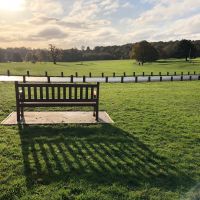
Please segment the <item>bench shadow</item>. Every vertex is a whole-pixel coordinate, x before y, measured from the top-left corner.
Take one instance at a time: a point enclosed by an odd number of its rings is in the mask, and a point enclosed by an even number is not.
[[[53,182],[60,181],[66,181],[72,178],[82,179],[93,184],[108,184],[117,183],[125,185],[129,187],[134,187],[141,186],[145,184],[151,184],[151,186],[156,186],[166,188],[173,190],[186,184],[190,184],[194,181],[185,174],[177,169],[167,158],[158,155],[154,152],[137,138],[130,134],[112,125],[107,125],[77,126],[30,126],[20,130],[21,145],[24,165],[24,173],[26,177],[27,188],[30,188],[37,184],[47,185]]]

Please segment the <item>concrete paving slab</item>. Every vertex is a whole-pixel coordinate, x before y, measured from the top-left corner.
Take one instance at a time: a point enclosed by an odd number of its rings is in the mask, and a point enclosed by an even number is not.
[[[93,112],[86,112],[74,111],[58,112],[52,111],[54,112],[48,111],[50,112],[24,112],[25,118],[24,123],[30,125],[36,124],[40,125],[51,124],[88,124],[107,123],[114,123],[107,113],[104,111],[100,111],[99,114],[99,121],[97,122],[93,116]],[[12,112],[6,119],[1,122],[2,125],[16,125],[17,123],[16,116],[16,112]]]

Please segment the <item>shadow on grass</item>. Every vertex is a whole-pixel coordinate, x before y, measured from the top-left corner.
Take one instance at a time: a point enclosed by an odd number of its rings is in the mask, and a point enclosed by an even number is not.
[[[56,126],[52,127],[38,126],[34,126],[26,127],[20,131],[22,152],[24,161],[24,170],[28,188],[30,188],[36,184],[42,184],[46,185],[58,181],[62,180],[66,182],[72,178],[82,179],[95,185],[101,184],[108,185],[106,184],[119,183],[131,187],[144,186],[144,184],[149,184],[156,186],[167,188],[173,190],[185,184],[189,184],[193,181],[183,173],[175,168],[165,157],[160,156],[153,152],[150,148],[135,137],[124,131],[111,125],[95,125],[91,126]]]
[[[154,62],[164,65],[175,64],[183,63],[192,65],[193,64],[199,64],[200,62],[199,60],[186,61],[181,59],[180,60],[176,59],[177,60],[158,60]]]

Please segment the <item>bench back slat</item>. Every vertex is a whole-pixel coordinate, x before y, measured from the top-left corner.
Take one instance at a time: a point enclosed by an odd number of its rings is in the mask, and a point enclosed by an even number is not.
[[[40,98],[42,101],[43,97],[43,88],[44,87],[40,86]]]
[[[67,87],[63,86],[63,99],[66,99],[66,88]]]
[[[54,86],[51,86],[52,96],[53,101],[55,98],[55,92],[54,88],[55,90]]]
[[[88,87],[86,87],[86,97],[84,98],[88,99]]]
[[[37,87],[34,87],[34,100],[37,100]]]
[[[49,98],[49,87],[46,86],[45,89],[46,87],[46,100],[50,99]]]
[[[39,101],[46,102],[92,102],[96,101],[97,103],[99,96],[99,84],[68,84],[54,83],[56,84],[50,83],[23,83],[15,82],[16,90],[16,96],[19,100],[19,102],[41,102]],[[17,96],[19,96],[19,91],[21,90],[22,92],[21,99]],[[94,91],[96,91],[96,95],[94,98]]]
[[[94,89],[95,88],[91,87],[91,99],[93,99]]]
[[[57,87],[57,93],[58,91],[57,95],[58,93],[58,99],[61,99],[60,90],[60,86]]]
[[[31,87],[28,86],[28,99],[31,99]]]

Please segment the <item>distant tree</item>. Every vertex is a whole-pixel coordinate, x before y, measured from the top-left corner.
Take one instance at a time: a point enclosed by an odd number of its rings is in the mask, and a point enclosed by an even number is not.
[[[61,56],[62,55],[62,51],[60,49],[56,48],[57,47],[51,44],[49,44],[50,55],[52,59],[54,64],[56,64],[58,60]]]
[[[91,51],[90,47],[88,46],[87,45],[86,51],[89,52]]]
[[[0,49],[0,62],[5,62],[5,51],[2,49]]]
[[[16,52],[16,53],[13,54],[13,56],[12,61],[17,62],[22,62],[22,59],[20,54]]]
[[[33,54],[32,57],[32,61],[31,62],[35,64],[38,60],[38,58],[36,54]]]
[[[178,44],[178,50],[177,48],[178,57],[183,58],[185,58],[185,61],[188,61],[188,58],[192,58],[195,57],[196,51],[195,45],[190,41],[192,40],[186,40],[185,39],[181,40]]]
[[[26,53],[25,60],[27,62],[28,62],[32,61],[32,53],[33,52],[29,51]]]
[[[83,64],[84,56],[85,46],[83,44],[81,47],[81,55],[82,59],[81,60],[81,64]]]
[[[48,57],[48,52],[46,50],[42,50],[38,49],[35,51],[35,55],[37,56],[37,61],[40,62],[45,62],[49,60],[48,58],[49,56]]]
[[[135,59],[143,65],[143,63],[148,62],[156,61],[158,58],[158,53],[156,49],[149,43],[146,41],[142,41],[138,43],[137,43],[134,45],[133,46],[131,54],[131,57]]]

